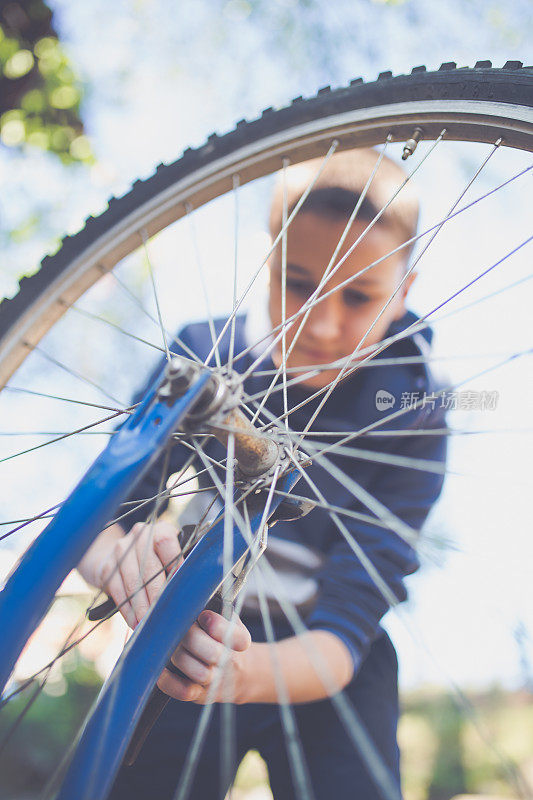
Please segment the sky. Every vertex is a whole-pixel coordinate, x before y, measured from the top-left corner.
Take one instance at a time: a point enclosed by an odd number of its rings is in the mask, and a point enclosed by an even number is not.
[[[503,5],[482,0],[443,3],[412,0],[389,5],[369,0],[247,2],[243,0],[120,0],[113,4],[100,0],[54,0],[55,24],[86,89],[82,115],[97,159],[94,167],[65,169],[53,157],[34,151],[21,154],[0,151],[2,182],[10,191],[0,201],[2,219],[13,226],[35,208],[41,213],[39,224],[30,240],[6,249],[0,282],[0,293],[13,294],[19,274],[31,272],[58,235],[77,230],[85,217],[103,210],[108,196],[125,192],[135,178],[147,177],[160,162],[172,162],[186,146],[199,146],[212,131],[225,132],[241,118],[255,118],[264,107],[285,105],[294,96],[311,94],[325,84],[341,85],[360,75],[369,80],[386,69],[401,74],[422,63],[433,69],[451,59],[465,66],[490,57],[496,67],[511,59],[532,63],[533,7],[529,0],[514,0]],[[444,494],[427,527],[455,541],[456,551],[433,554],[441,566],[430,563],[409,580],[410,600],[399,615],[388,614],[386,623],[400,652],[400,675],[403,686],[454,681],[477,686],[499,681],[514,687],[523,680],[515,632],[520,625],[533,632],[533,605],[529,591],[531,430],[525,413],[533,390],[531,359],[526,356],[493,371],[494,362],[530,345],[531,286],[479,305],[469,314],[443,319],[436,324],[435,349],[455,383],[489,368],[465,388],[499,392],[497,410],[456,412],[453,426],[470,431],[490,429],[493,433],[453,437]],[[524,198],[530,197],[530,186],[524,182],[456,224],[424,259],[412,295],[413,308],[423,312],[497,259],[531,231]],[[7,492],[3,512],[9,516],[25,514],[20,502],[20,483],[33,486],[24,499],[37,511],[57,493],[59,483],[72,485],[79,470],[101,448],[101,436],[87,436],[82,444],[47,455],[45,475],[40,455],[9,463],[2,476]],[[424,202],[422,227],[440,219],[488,152],[487,146],[446,149],[418,179]],[[225,302],[222,261],[231,262],[230,207],[222,203],[200,218],[198,236],[216,304]],[[184,265],[193,258],[190,241],[178,230],[154,243],[153,259],[162,265],[160,277],[166,320],[203,314],[200,306],[185,309],[173,294],[173,260],[178,244]],[[108,349],[116,341],[99,332],[87,347],[87,328],[70,341],[64,326],[49,340],[52,348],[61,346],[85,369],[112,373],[124,398],[135,384],[118,377],[115,361],[100,365],[99,348]],[[271,186],[267,180],[244,196],[242,260],[251,265],[266,248],[264,209]],[[504,153],[494,160],[467,197],[476,196],[530,162],[524,154]],[[529,257],[524,252],[461,299],[464,304],[527,274]],[[34,405],[22,398],[0,399],[13,428],[32,430]],[[52,406],[40,410],[39,428],[67,428],[82,419],[72,408],[62,409],[60,419]],[[120,364],[135,379],[150,362],[144,351],[120,349]],[[93,292],[88,306],[112,308],[115,296],[108,282]],[[26,374],[43,386],[50,377],[42,365],[29,365]],[[72,388],[69,376],[53,375],[53,386],[66,393]],[[142,263],[131,259],[128,280],[141,281]],[[138,319],[139,331],[150,330],[148,323]],[[86,398],[99,396],[88,386]]]

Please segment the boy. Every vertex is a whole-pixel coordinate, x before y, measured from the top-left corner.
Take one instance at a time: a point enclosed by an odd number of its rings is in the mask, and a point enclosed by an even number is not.
[[[379,624],[389,605],[326,510],[318,507],[302,520],[277,524],[269,537],[268,556],[309,630],[306,635],[323,659],[338,689],[343,689],[399,788],[397,665],[393,644]],[[360,430],[377,421],[378,429],[391,434],[355,440],[349,444],[377,452],[444,462],[445,437],[432,435],[394,436],[394,429],[443,427],[440,408],[418,407],[381,426],[378,421],[399,407],[403,393],[431,393],[436,387],[424,361],[431,337],[426,330],[392,343],[371,362],[340,382],[311,426],[315,442],[333,443],[335,432]],[[172,798],[185,762],[191,738],[222,650],[227,621],[212,611],[203,611],[172,658],[187,680],[164,670],[158,685],[173,699],[150,734],[134,767],[121,768],[111,796],[113,800],[151,797]],[[374,776],[347,736],[307,652],[286,621],[274,596],[268,598],[275,629],[277,658],[294,711],[315,798],[378,798]],[[404,307],[414,272],[394,294],[406,272],[408,247],[386,259],[314,306],[288,358],[288,367],[310,368],[350,356],[361,341],[363,349],[405,329],[417,318]],[[376,162],[377,154],[370,149],[334,154],[289,228],[287,239],[286,317],[294,315],[319,284]],[[236,625],[230,661],[236,707],[236,752],[239,761],[250,748],[258,749],[267,763],[274,798],[296,798],[277,702],[276,674],[250,577],[241,618]],[[418,205],[408,183],[352,251],[348,251],[404,180],[403,170],[384,157],[335,260],[346,259],[324,287],[323,295],[416,234]],[[123,559],[131,541],[119,524],[103,532],[80,564],[81,574],[120,603],[144,581],[179,554],[175,527],[165,522],[143,527],[150,511],[145,506],[129,516],[138,542]],[[402,579],[419,566],[414,550],[379,519],[344,485],[314,463],[305,471],[329,503],[356,513],[341,519],[397,599],[406,599]],[[415,531],[419,529],[441,490],[442,475],[330,452],[327,458]],[[190,796],[199,799],[223,796],[227,787],[219,788],[220,706],[216,707]],[[339,366],[323,369],[288,389],[288,408],[296,406],[337,377]],[[318,160],[286,169],[286,189],[289,214],[321,164]],[[280,243],[270,259],[269,315],[273,329],[281,322],[282,247]],[[134,628],[163,586],[160,576],[122,608],[126,620]],[[202,360],[212,348],[207,323],[189,325],[180,335]],[[288,416],[292,430],[302,431],[322,398],[313,399]],[[157,464],[130,498],[140,500],[157,494],[161,470]],[[270,218],[271,235],[276,237],[282,225],[283,191],[280,183],[275,191]],[[262,395],[270,384],[271,376],[251,375],[244,387],[248,395]],[[246,319],[237,318],[235,354],[248,346]],[[283,413],[283,392],[274,391],[265,406],[276,417]],[[259,367],[270,371],[281,362],[281,343]],[[234,364],[243,373],[261,351],[259,347]],[[301,478],[296,492],[317,499],[310,487]],[[286,333],[286,349],[291,348],[299,322]],[[174,472],[185,457],[177,451],[169,471]],[[222,364],[228,355],[228,336],[221,343]],[[393,406],[380,406],[383,391]],[[418,357],[418,363],[405,364],[405,356]]]

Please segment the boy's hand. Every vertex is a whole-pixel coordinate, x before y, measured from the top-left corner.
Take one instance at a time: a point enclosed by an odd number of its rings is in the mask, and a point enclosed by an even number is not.
[[[203,610],[199,616],[197,622],[193,624],[172,657],[172,661],[188,678],[181,678],[165,669],[158,680],[158,685],[161,690],[175,699],[203,704],[207,701],[210,686],[219,671],[217,667],[225,652],[224,642],[230,622],[221,615],[211,610]],[[246,668],[251,640],[250,633],[239,618],[234,614],[229,643],[230,653],[225,662],[224,673],[218,680],[218,687],[212,700],[217,703],[226,700],[236,703],[243,702],[244,698]]]
[[[158,522],[153,525],[141,523],[134,525],[127,536],[117,524],[105,532],[78,568],[87,580],[105,591],[113,599],[129,626],[135,628],[163,588],[167,575],[175,571],[183,561],[176,528],[168,522]],[[230,622],[214,611],[204,609],[191,627],[172,657],[172,661],[188,678],[180,678],[165,669],[158,681],[158,687],[172,698],[202,703],[206,703],[209,686],[212,682],[225,649],[223,644]],[[248,679],[253,677],[253,670],[249,668],[251,636],[244,624],[234,616],[231,638],[228,644],[231,653],[225,660],[224,675],[219,681],[214,701],[223,701],[231,693],[233,703],[245,702]]]
[[[112,597],[129,626],[135,628],[160,593],[166,581],[166,576],[174,572],[183,560],[178,539],[178,530],[168,522],[159,521],[154,524],[136,523],[128,535],[121,536],[113,541],[104,559],[99,564],[95,583]],[[127,597],[131,598],[125,603]]]

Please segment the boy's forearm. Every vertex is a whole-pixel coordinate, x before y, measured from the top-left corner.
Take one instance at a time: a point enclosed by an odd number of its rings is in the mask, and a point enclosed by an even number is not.
[[[353,661],[346,645],[334,634],[325,630],[312,630],[301,636],[284,639],[272,645],[268,643],[253,643],[246,654],[247,661],[242,678],[240,703],[278,703],[280,699],[278,685],[282,677],[289,703],[303,703],[323,699],[344,688],[353,676]]]
[[[103,530],[96,538],[78,565],[77,569],[85,580],[92,585],[99,588],[98,572],[101,565],[118,539],[125,535],[125,530],[117,523],[114,524]]]

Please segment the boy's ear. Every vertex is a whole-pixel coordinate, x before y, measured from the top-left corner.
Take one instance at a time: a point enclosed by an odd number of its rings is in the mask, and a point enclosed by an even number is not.
[[[414,271],[410,273],[402,287],[403,291],[403,297],[405,298],[410,290],[411,287],[418,275],[418,273],[415,269]]]
[[[415,270],[409,274],[409,275],[403,284],[400,297],[401,299],[396,318],[400,318],[405,310],[405,300],[413,283],[416,278],[418,274]]]
[[[267,260],[266,264],[267,270],[267,281],[269,287],[271,282],[272,276],[273,258],[273,254],[271,253]]]

